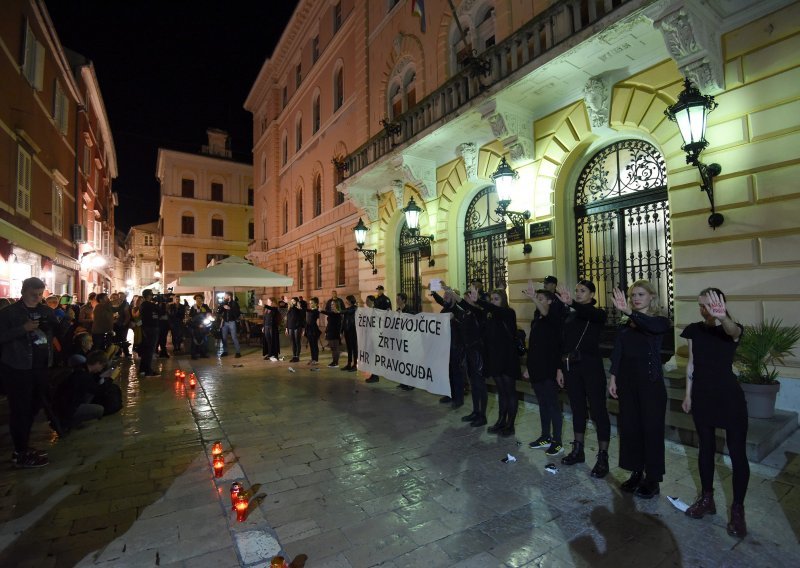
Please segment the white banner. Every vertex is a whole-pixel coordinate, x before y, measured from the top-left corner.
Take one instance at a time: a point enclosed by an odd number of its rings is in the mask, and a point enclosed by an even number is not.
[[[397,382],[426,390],[437,395],[450,395],[449,374],[449,362],[451,331],[450,326],[451,314],[424,313],[413,315],[370,308],[358,308],[356,315],[358,350],[358,369],[376,374]]]

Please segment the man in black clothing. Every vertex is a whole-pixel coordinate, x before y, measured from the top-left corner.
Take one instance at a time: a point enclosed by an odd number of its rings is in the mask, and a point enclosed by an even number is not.
[[[384,310],[392,310],[392,305],[390,299],[384,293],[384,285],[378,285],[376,289],[376,294],[374,304],[374,308]]]
[[[139,376],[150,377],[160,376],[160,374],[155,372],[152,367],[152,362],[159,336],[159,317],[158,306],[152,301],[154,292],[150,289],[145,289],[142,293],[143,301],[140,308],[140,312],[142,323],[142,342],[139,349],[140,355],[140,365]]]
[[[173,354],[181,353],[184,340],[185,330],[185,326],[184,321],[187,314],[187,309],[186,304],[182,303],[179,296],[175,294],[173,303],[167,305],[167,311],[173,346]]]
[[[221,332],[222,352],[219,356],[224,357],[228,355],[227,348],[227,336],[231,335],[235,349],[235,358],[241,357],[240,348],[237,331],[237,323],[241,314],[238,303],[230,292],[225,292],[224,301],[217,307],[217,315],[221,320]]]

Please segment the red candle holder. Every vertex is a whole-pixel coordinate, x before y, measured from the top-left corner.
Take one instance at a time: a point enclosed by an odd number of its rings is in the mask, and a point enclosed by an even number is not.
[[[289,568],[289,566],[286,562],[284,556],[276,556],[271,559],[270,568]]]
[[[182,380],[186,378],[186,372],[182,370],[180,372],[180,379]]]
[[[248,499],[244,494],[244,492],[240,492],[237,497],[234,507],[236,511],[237,515],[237,521],[242,522],[246,520],[247,513],[249,505]]]
[[[225,466],[224,456],[221,454],[213,457],[213,466],[215,477],[219,478],[223,476],[224,464]]]
[[[194,373],[189,374],[189,387],[193,390],[196,386],[197,382],[196,377]]]
[[[232,507],[233,510],[236,510],[236,503],[239,496],[243,491],[243,486],[238,482],[234,482],[231,486],[230,491],[230,495]]]
[[[181,377],[181,372],[183,372],[179,369],[176,369],[174,373],[175,378],[179,380]]]
[[[220,441],[215,441],[212,446],[212,451],[211,449],[212,456],[216,456],[222,454],[223,452],[222,442]]]

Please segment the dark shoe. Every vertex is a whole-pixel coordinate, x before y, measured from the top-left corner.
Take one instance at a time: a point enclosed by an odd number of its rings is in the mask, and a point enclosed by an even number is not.
[[[241,358],[241,353],[236,353],[235,356],[235,358]]]
[[[645,478],[641,482],[634,493],[634,496],[644,499],[650,499],[659,494],[660,492],[659,482],[650,481]]]
[[[333,368],[338,367],[338,363],[337,363],[332,362],[327,365],[329,368]]]
[[[463,401],[457,402],[459,401],[453,401],[451,404],[451,409],[455,410],[460,408],[464,405]]]
[[[22,452],[12,451],[11,463],[16,464],[19,459],[21,454],[30,453],[42,458],[48,458],[48,452],[44,450],[38,450],[33,448],[29,448],[26,452]]]
[[[597,460],[595,465],[591,472],[591,476],[600,479],[604,478],[608,474],[609,470],[608,453],[606,450],[599,450],[597,456]]]
[[[728,534],[734,537],[742,539],[746,536],[747,532],[745,518],[745,513],[743,505],[734,503],[731,507],[730,521],[727,525],[727,530]]]
[[[487,420],[486,419],[483,415],[479,415],[478,417],[473,420],[470,424],[471,427],[481,427],[487,424]]]
[[[228,356],[228,352],[227,351],[223,351],[220,355],[220,357],[224,357]]]
[[[379,381],[379,377],[375,375],[373,375],[371,376],[364,381],[367,383],[375,383]]]
[[[487,428],[487,433],[497,434],[501,432],[505,426],[505,425],[504,421],[502,421],[498,420],[495,424]]]
[[[560,441],[553,441],[549,447],[546,451],[546,455],[552,457],[560,455],[563,451],[562,445]]]
[[[351,367],[350,365],[346,365],[346,366],[341,368],[340,370],[343,371],[348,371],[352,368]]]
[[[397,388],[398,388],[405,391],[411,391],[415,389],[415,387],[403,384],[399,384]]]
[[[690,517],[696,519],[700,519],[707,515],[716,514],[716,509],[712,491],[707,492],[703,491],[696,501],[685,511],[685,514]]]
[[[444,404],[450,403],[452,402],[452,398],[448,396],[443,396],[439,399],[439,403]]]
[[[515,430],[514,426],[509,426],[511,427],[506,427],[504,428],[498,433],[500,437],[504,437],[505,438],[510,437],[515,435]]]
[[[585,462],[584,443],[582,442],[575,441],[571,443],[573,447],[570,453],[561,460],[562,464],[567,465],[572,465]]]
[[[642,472],[638,471],[633,471],[630,476],[628,480],[624,482],[620,485],[620,489],[625,492],[630,493],[634,493],[638,487],[641,481],[642,477]]]
[[[299,362],[299,357],[292,357],[289,362],[292,363]]]
[[[475,420],[479,417],[479,413],[478,413],[474,411],[472,413],[462,417],[460,421],[467,422],[471,422]]]
[[[531,449],[546,449],[551,445],[551,440],[549,437],[541,436],[534,441],[528,444]]]
[[[43,467],[49,465],[49,460],[46,456],[44,457],[39,455],[34,451],[28,450],[17,455],[16,461],[14,463],[15,468],[22,468],[27,469]]]
[[[355,366],[351,366],[351,369],[350,367],[349,372],[355,372],[357,371],[357,367]]]

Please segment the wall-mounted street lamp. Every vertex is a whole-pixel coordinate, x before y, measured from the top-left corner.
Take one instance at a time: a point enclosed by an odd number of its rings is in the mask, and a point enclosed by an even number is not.
[[[363,221],[360,217],[358,223],[353,229],[357,246],[355,250],[364,254],[365,259],[369,262],[372,267],[372,273],[377,275],[377,270],[375,267],[375,256],[377,252],[377,249],[364,249],[363,246],[366,240],[366,236],[369,229],[364,225]]]
[[[494,182],[498,196],[498,206],[495,213],[501,217],[507,218],[516,229],[519,229],[522,234],[523,244],[523,254],[529,254],[532,250],[532,246],[526,242],[525,229],[525,223],[530,217],[530,211],[519,212],[508,210],[508,207],[511,203],[516,184],[519,177],[517,172],[511,168],[504,157],[502,157],[500,163],[495,171],[491,176]]]
[[[677,102],[665,110],[666,117],[678,125],[683,141],[682,149],[686,152],[686,163],[697,167],[701,177],[701,184],[700,189],[706,193],[709,199],[711,207],[711,214],[708,219],[709,226],[715,229],[723,224],[724,220],[723,215],[716,212],[713,191],[713,178],[721,173],[721,167],[718,163],[706,164],[700,162],[699,157],[701,153],[709,144],[705,139],[705,133],[707,122],[707,115],[718,106],[713,96],[703,95],[697,88],[693,87],[689,79],[685,79],[683,91],[679,94]]]
[[[431,244],[435,240],[434,235],[426,236],[420,235],[419,224],[420,214],[422,210],[416,203],[412,196],[407,205],[403,210],[405,217],[408,230],[410,234],[410,238],[411,244],[424,248],[431,248]],[[435,266],[435,261],[431,255],[428,262],[428,266]]]
[[[380,123],[383,127],[388,137],[393,138],[401,133],[402,128],[399,122],[389,120],[388,117],[386,117],[382,119],[381,118]]]

